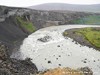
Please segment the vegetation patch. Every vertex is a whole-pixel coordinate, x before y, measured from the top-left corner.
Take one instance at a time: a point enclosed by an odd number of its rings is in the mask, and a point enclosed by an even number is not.
[[[84,28],[78,28],[66,30],[63,34],[63,36],[72,38],[73,40],[81,44],[82,45],[83,45],[94,48],[98,50],[100,50],[100,27],[88,27]],[[66,33],[67,33],[67,34],[66,35]]]
[[[83,18],[77,19],[72,21],[72,23],[77,24],[87,24],[90,25],[88,24],[93,25],[100,25],[100,14],[99,16],[97,15],[91,15],[93,16],[88,16]]]
[[[32,32],[36,31],[36,29],[34,25],[33,26],[32,22],[28,21],[26,21],[22,18],[24,17],[16,17],[16,18],[23,28],[24,27],[27,31]]]
[[[85,28],[81,29],[76,31],[76,32],[81,34],[84,35],[85,38],[92,44],[96,47],[99,47],[100,49],[100,30],[96,29],[98,30],[91,28]]]
[[[68,36],[66,35],[69,33],[65,32],[63,34],[64,36]]]

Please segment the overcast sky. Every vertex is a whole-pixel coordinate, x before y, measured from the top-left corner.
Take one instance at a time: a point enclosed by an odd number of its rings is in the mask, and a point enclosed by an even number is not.
[[[35,5],[46,3],[63,3],[76,4],[100,4],[100,0],[0,0],[0,5],[12,6],[23,7]]]

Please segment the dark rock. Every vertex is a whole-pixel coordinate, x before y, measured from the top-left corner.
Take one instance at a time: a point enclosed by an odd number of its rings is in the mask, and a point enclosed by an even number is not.
[[[58,58],[55,59],[58,60]]]
[[[60,45],[56,46],[59,47],[60,47]]]
[[[68,56],[70,56],[69,54]]]
[[[48,63],[51,63],[51,61],[48,61]]]
[[[36,74],[38,70],[34,63],[31,62],[31,59],[27,58],[26,60],[19,60],[11,58],[10,57],[8,54],[8,51],[11,51],[7,46],[2,43],[0,43],[0,62],[1,60],[0,65],[0,75],[25,75]]]
[[[87,67],[82,68],[80,69],[84,74],[85,75],[93,75],[93,73],[91,69]]]
[[[51,36],[44,36],[43,38],[39,38],[38,41],[45,42],[47,42],[51,40]]]
[[[0,69],[0,75],[12,75],[10,71],[5,68],[4,69]]]
[[[61,55],[58,56],[61,57]]]
[[[0,75],[3,74],[4,74],[7,75],[5,74],[10,75],[25,75],[36,74],[38,71],[35,65],[29,60],[20,60],[12,59],[8,59],[10,60],[3,61],[0,65],[0,72],[1,70]]]
[[[61,64],[58,65],[61,66]]]
[[[83,61],[83,63],[88,63],[85,61]]]
[[[8,46],[7,48],[4,44],[0,43],[0,60],[5,60],[10,57],[9,56],[7,53],[8,51]]]
[[[95,60],[92,62],[97,62]]]
[[[56,56],[54,55],[53,55],[54,57]]]

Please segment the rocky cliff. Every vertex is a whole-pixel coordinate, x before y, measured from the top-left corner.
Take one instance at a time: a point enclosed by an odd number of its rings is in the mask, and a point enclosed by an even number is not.
[[[10,58],[10,55],[8,54],[9,52],[9,48],[7,46],[0,42],[0,75],[27,75],[36,74],[38,70],[37,69],[35,65],[30,61],[30,59],[23,60],[19,60]]]

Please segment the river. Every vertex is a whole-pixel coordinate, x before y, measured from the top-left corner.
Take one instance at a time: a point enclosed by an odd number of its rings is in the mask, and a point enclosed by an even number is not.
[[[94,25],[95,26],[91,25],[63,25],[61,26],[53,26],[45,28],[43,28],[39,30],[34,33],[33,33],[26,38],[24,39],[23,43],[20,48],[19,52],[11,56],[13,57],[23,59],[27,58],[27,57],[32,59],[32,62],[36,64],[37,67],[40,71],[52,68],[61,67],[68,67],[73,68],[77,69],[76,68],[84,67],[88,66],[87,67],[91,68],[92,72],[93,70],[94,75],[100,75],[100,52],[92,48],[90,48],[86,46],[82,46],[79,44],[74,44],[76,43],[72,41],[74,40],[69,38],[65,39],[62,34],[66,29],[78,28],[89,27],[100,27],[100,26]],[[37,40],[40,38],[46,37],[44,36],[49,36],[48,41],[44,42]]]

